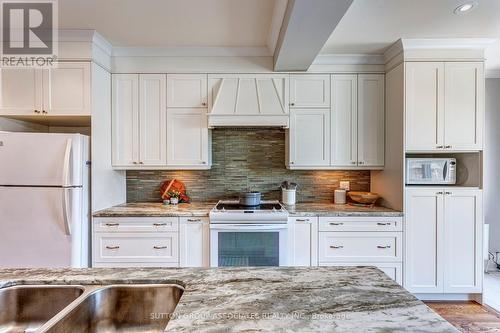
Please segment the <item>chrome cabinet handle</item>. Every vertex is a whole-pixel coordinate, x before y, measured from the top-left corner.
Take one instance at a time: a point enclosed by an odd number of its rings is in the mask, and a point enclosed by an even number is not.
[[[107,223],[104,225],[109,226],[119,226],[119,223]]]
[[[118,249],[121,247],[119,246],[106,246],[107,249]]]
[[[376,247],[379,249],[384,249],[391,248],[391,246],[390,245],[382,246],[380,246],[380,245]]]
[[[309,222],[309,219],[296,219],[297,222]]]
[[[47,114],[48,112],[44,110],[42,112],[43,114]]]
[[[392,225],[390,224],[392,223],[388,223],[378,222],[377,225],[382,226]]]
[[[153,223],[153,226],[165,226],[168,224],[166,223]]]
[[[438,149],[442,149],[445,147],[442,145],[437,145],[436,148]]]
[[[444,193],[444,194],[449,195],[453,194],[452,193],[452,192],[447,191],[445,192]]]
[[[445,194],[441,191],[435,193],[438,195],[440,195]]]
[[[330,245],[330,248],[335,249],[341,249],[344,247],[342,246],[336,246],[332,245],[331,247]]]
[[[452,146],[451,145],[447,145],[443,148],[448,149],[452,148]]]
[[[362,165],[366,162],[361,161],[358,162],[359,165]]]
[[[206,106],[208,104],[204,102],[200,104],[202,104],[202,106]]]
[[[34,113],[39,114],[40,114],[40,111],[38,110],[34,110]]]
[[[345,224],[341,222],[331,222],[328,224],[335,226],[339,226]]]
[[[202,220],[200,219],[187,219],[188,222],[202,222]]]
[[[153,246],[154,249],[165,249],[168,247],[166,246]]]
[[[145,163],[141,161],[138,163],[141,164],[141,165]]]
[[[295,106],[295,103],[290,103],[290,106]]]
[[[357,163],[354,161],[349,162],[353,165],[355,165]]]
[[[139,163],[135,161],[131,162],[134,164],[138,164]]]

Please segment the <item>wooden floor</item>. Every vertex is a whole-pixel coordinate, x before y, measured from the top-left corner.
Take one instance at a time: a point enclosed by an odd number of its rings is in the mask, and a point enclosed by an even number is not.
[[[427,305],[462,332],[467,333],[479,332],[482,333],[488,332],[486,333],[500,332],[500,315],[492,310],[472,301],[470,302],[425,302]]]

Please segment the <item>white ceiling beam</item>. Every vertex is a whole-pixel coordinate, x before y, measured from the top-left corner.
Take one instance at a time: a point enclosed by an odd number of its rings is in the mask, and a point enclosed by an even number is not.
[[[285,13],[279,36],[274,54],[274,71],[304,71],[308,69],[354,0],[289,0]]]

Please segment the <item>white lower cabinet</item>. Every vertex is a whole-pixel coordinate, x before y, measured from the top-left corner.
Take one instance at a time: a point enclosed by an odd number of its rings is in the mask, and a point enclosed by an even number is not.
[[[209,243],[210,236],[209,223],[209,219],[206,217],[179,217],[180,256],[180,267],[210,267],[210,258],[209,254],[210,250]]]
[[[402,252],[403,234],[402,217],[319,217],[318,260],[320,266],[375,266],[397,282],[402,284],[402,266],[403,256]]]
[[[447,187],[449,188],[406,188],[406,232],[405,277],[404,284],[405,288],[414,293],[480,293],[482,289],[482,232],[483,224],[482,201],[482,191],[477,189]]]
[[[317,255],[318,248],[317,244],[318,236],[318,217],[290,217],[288,220],[288,226],[289,238],[288,242],[289,246],[289,266],[317,266],[318,262]]]

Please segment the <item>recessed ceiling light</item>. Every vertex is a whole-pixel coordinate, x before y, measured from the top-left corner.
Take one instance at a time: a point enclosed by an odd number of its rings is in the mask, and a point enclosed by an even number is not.
[[[463,14],[469,12],[479,4],[475,1],[473,1],[471,2],[464,3],[454,9],[454,13],[457,14]]]

